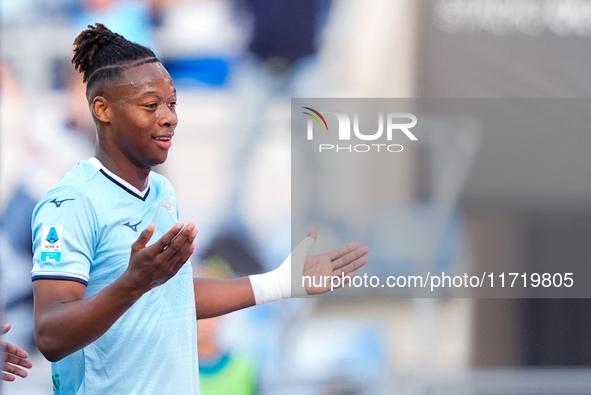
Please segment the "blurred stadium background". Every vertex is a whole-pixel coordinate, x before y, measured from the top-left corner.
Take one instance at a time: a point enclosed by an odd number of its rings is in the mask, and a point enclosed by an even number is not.
[[[87,23],[101,22],[132,40],[153,47],[173,75],[178,91],[179,124],[168,162],[157,170],[169,177],[177,191],[183,220],[195,222],[200,230],[195,266],[226,225],[238,221],[261,267],[275,268],[290,248],[290,97],[494,98],[587,98],[591,97],[591,0],[374,0],[290,1],[309,12],[280,13],[279,1],[219,0],[0,0],[0,228],[1,288],[6,320],[14,325],[7,339],[30,349],[35,366],[29,378],[2,386],[3,394],[49,394],[52,387],[49,364],[35,350],[32,340],[29,221],[31,208],[71,165],[92,155],[92,130],[81,85],[70,65],[72,41]],[[586,300],[511,299],[378,299],[338,300],[293,300],[236,313],[224,318],[218,338],[225,348],[249,355],[257,369],[259,394],[591,394],[591,304]],[[591,185],[586,184],[591,138],[577,142],[577,154],[566,159],[551,152],[561,139],[539,135],[538,152],[549,152],[541,163],[523,139],[502,135],[486,136],[456,205],[462,236],[454,264],[483,268],[499,262],[522,268],[535,267],[537,259],[567,259],[585,262],[591,259]],[[400,205],[408,207],[428,195],[422,163],[430,161],[418,151],[416,163],[392,172],[400,188]],[[273,42],[273,29],[283,28],[287,38],[298,36],[298,27],[305,30],[318,50],[263,54],[251,44]],[[254,145],[246,161],[245,188],[235,191],[235,153],[244,143],[244,134]],[[241,218],[227,218],[234,195],[239,195]],[[243,110],[258,104],[254,126],[246,125]],[[261,75],[261,59],[270,75]]]

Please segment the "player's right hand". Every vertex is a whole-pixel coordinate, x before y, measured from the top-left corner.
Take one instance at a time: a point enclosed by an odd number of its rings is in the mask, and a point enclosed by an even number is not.
[[[146,246],[154,233],[155,225],[151,222],[132,245],[129,267],[126,272],[134,285],[140,290],[145,292],[164,283],[174,276],[190,257],[194,251],[196,245],[194,241],[197,234],[196,226],[191,223],[185,226],[179,222],[172,227],[168,232],[152,245]]]

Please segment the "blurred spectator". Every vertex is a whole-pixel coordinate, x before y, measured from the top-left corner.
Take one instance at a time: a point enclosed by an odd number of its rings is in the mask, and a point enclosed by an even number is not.
[[[256,371],[254,365],[248,357],[224,348],[218,339],[220,326],[223,322],[223,317],[197,320],[198,334],[198,349],[200,384],[201,395],[256,395]],[[224,278],[233,277],[231,266],[222,258],[210,258],[198,271],[198,276],[208,278]]]
[[[234,234],[246,242],[250,237],[250,231],[246,223],[244,202],[255,151],[261,140],[269,106],[275,97],[314,97],[320,94],[319,62],[317,53],[319,26],[325,18],[330,5],[330,1],[304,0],[297,1],[285,0],[236,0],[235,5],[245,19],[250,18],[251,37],[247,52],[239,64],[234,83],[236,97],[234,123],[230,128],[234,147],[230,171],[231,189],[221,224],[222,237],[228,234]],[[286,229],[285,233],[289,233],[289,212],[277,221]],[[278,256],[287,251],[277,251]],[[286,118],[286,129],[290,126]]]
[[[219,326],[223,321],[222,317],[197,320],[198,332],[198,348],[200,383],[201,395],[253,395],[257,394],[256,387],[256,376],[254,367],[251,361],[246,357],[230,351],[222,349],[216,337]]]
[[[95,129],[89,114],[81,77],[71,68],[72,77],[68,86],[67,105],[58,100],[49,100],[40,93],[36,96],[23,94],[18,98],[24,102],[36,100],[47,104],[28,110],[27,123],[18,126],[24,129],[27,151],[24,157],[18,159],[17,166],[11,166],[11,176],[17,180],[6,197],[6,203],[0,210],[0,262],[3,274],[1,281],[8,313],[15,309],[21,309],[30,320],[19,321],[18,325],[22,328],[20,341],[34,345],[32,333],[32,284],[30,280],[30,271],[32,267],[31,215],[37,202],[59,179],[64,172],[80,160],[89,158],[93,153],[95,134]],[[14,93],[18,91],[18,86],[11,86],[15,82],[7,77],[2,80],[11,82],[2,85]],[[67,108],[66,112],[61,111],[60,107]]]
[[[328,7],[321,2],[313,0],[301,0],[296,2],[288,0],[238,0],[239,6],[252,17],[252,36],[248,50],[237,72],[235,84],[237,99],[235,118],[239,123],[230,129],[234,135],[236,151],[234,155],[232,192],[230,196],[228,224],[232,227],[244,226],[242,202],[254,150],[260,140],[267,109],[272,99],[278,96],[297,97],[312,97],[318,95],[319,74],[317,52],[317,39],[319,15]]]

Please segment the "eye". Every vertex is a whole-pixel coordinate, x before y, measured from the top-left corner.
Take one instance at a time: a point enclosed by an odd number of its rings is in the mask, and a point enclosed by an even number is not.
[[[157,103],[153,102],[155,103],[150,103],[145,105],[145,107],[150,108],[148,109],[153,109],[157,108]]]
[[[177,103],[176,102],[173,102],[169,103],[169,105],[171,108],[175,108],[177,105]]]

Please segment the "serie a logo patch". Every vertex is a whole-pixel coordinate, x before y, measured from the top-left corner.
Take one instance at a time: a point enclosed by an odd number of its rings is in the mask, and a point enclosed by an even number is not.
[[[44,225],[42,230],[41,251],[41,261],[61,261],[61,257],[62,225]]]

